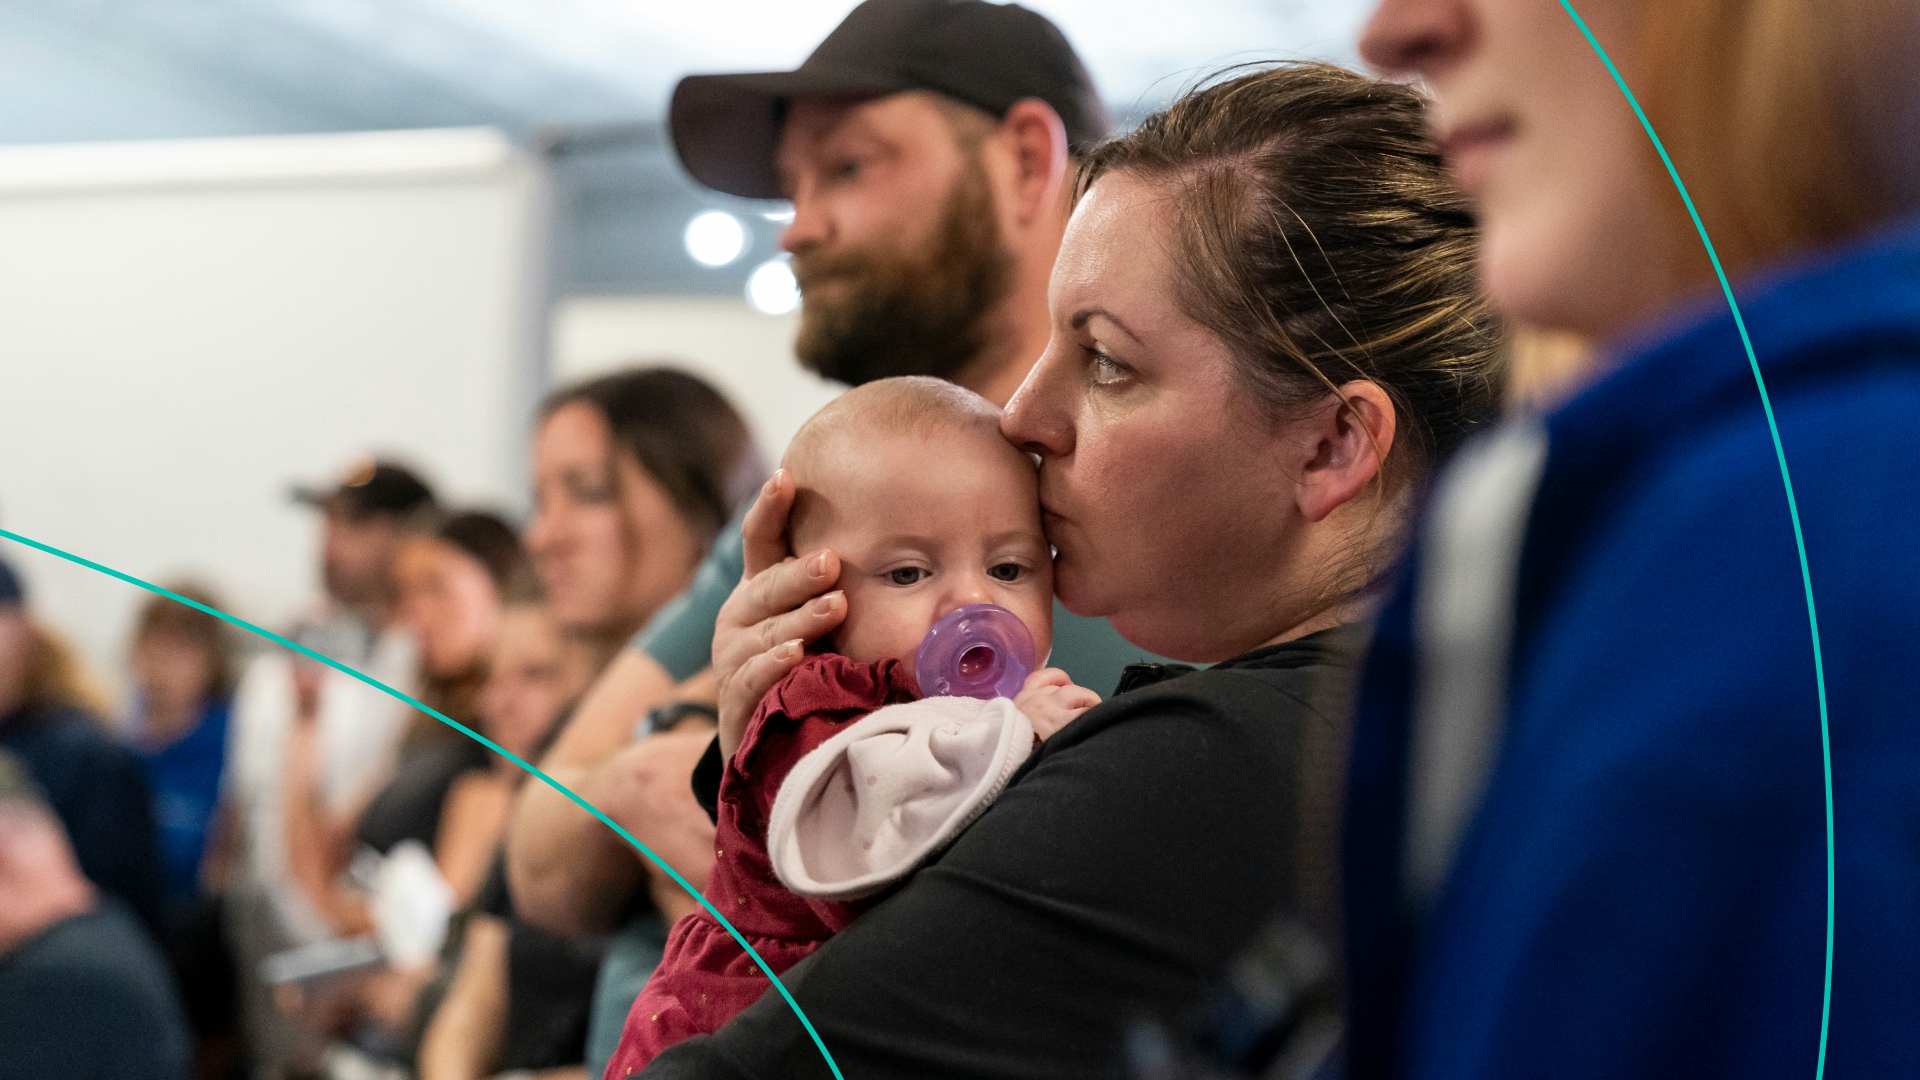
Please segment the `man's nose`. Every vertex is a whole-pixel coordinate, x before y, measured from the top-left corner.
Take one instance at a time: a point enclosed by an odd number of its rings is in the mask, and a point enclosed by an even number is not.
[[[779,243],[780,249],[790,254],[796,254],[807,248],[827,244],[832,238],[832,222],[822,203],[810,190],[803,188],[796,192],[792,202],[794,216],[783,231]]]

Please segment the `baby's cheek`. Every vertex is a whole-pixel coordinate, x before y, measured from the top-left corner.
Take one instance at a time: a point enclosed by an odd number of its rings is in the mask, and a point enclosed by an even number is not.
[[[848,616],[835,636],[833,647],[838,652],[859,663],[869,663],[890,657],[906,663],[911,671],[914,656],[932,621],[918,610],[925,606],[900,590],[854,591],[848,591]]]

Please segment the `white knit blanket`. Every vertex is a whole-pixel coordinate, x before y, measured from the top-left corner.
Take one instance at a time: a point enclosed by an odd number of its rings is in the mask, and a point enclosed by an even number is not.
[[[782,884],[797,895],[846,901],[875,893],[906,875],[949,842],[988,807],[1032,751],[1035,735],[1029,719],[1007,698],[936,697],[882,708],[849,725],[796,764],[780,787],[771,815],[767,840],[772,867]]]

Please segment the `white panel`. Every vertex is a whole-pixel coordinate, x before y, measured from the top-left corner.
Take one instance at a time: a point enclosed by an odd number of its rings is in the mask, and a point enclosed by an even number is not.
[[[38,148],[0,155],[0,524],[145,578],[191,573],[211,581],[243,615],[277,622],[317,594],[314,514],[287,501],[290,481],[327,481],[363,451],[382,450],[414,464],[451,498],[517,507],[522,501],[524,430],[533,358],[527,356],[541,189],[535,168],[494,133],[483,131]],[[77,638],[104,675],[117,679],[129,616],[143,597],[130,587],[6,543],[0,547],[31,581],[38,611]]]
[[[586,297],[564,300],[556,308],[552,351],[554,380],[561,383],[635,364],[667,363],[707,378],[745,414],[771,467],[799,426],[842,389],[803,370],[793,358],[792,345],[798,315],[770,316],[753,311],[742,299],[701,297]]]

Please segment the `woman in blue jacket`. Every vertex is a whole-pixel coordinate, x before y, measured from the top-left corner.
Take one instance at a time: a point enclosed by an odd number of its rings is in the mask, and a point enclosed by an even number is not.
[[[1485,285],[1515,323],[1577,332],[1592,342],[1591,360],[1545,415],[1516,419],[1461,452],[1434,486],[1406,579],[1382,618],[1355,741],[1346,839],[1354,1077],[1809,1077],[1911,1075],[1920,1065],[1920,439],[1920,4],[1858,0],[1588,0],[1577,5],[1649,112],[1730,273],[1771,404],[1804,535],[1806,582],[1770,424],[1735,323],[1685,209],[1626,100],[1562,6],[1545,0],[1383,0],[1362,42],[1377,67],[1426,79],[1449,164],[1481,216]],[[1831,726],[1831,820],[1822,741]],[[1818,661],[1809,616],[1809,586],[1818,611]]]

